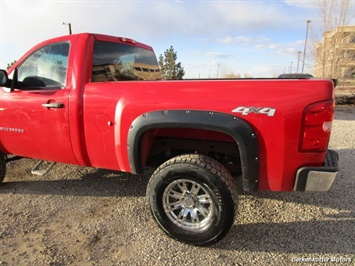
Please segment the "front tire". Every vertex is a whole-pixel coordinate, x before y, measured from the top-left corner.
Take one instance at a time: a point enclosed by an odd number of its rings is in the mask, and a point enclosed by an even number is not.
[[[147,201],[154,218],[160,227],[166,234],[179,241],[194,245],[203,246],[211,244],[220,240],[227,234],[234,222],[234,218],[237,211],[237,201],[236,186],[234,180],[225,167],[213,159],[204,155],[195,154],[178,156],[169,160],[160,166],[153,174],[149,182],[147,190]]]

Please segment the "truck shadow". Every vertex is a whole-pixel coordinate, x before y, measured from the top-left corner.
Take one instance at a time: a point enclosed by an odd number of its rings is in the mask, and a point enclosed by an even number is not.
[[[68,179],[55,180],[51,180],[51,176],[38,177],[34,176],[31,180],[11,181],[12,179],[10,175],[4,183],[0,184],[0,194],[6,194],[10,193],[17,194],[50,195],[75,196],[112,197],[140,197],[145,196],[147,186],[149,179],[146,175],[132,175],[128,173],[119,172],[100,169],[91,169],[89,173],[82,174],[80,173],[72,174],[80,177],[81,178],[70,179],[70,173]]]
[[[341,220],[332,220],[324,221],[316,220],[295,222],[275,223],[256,223],[237,225],[233,226],[230,232],[225,239],[215,245],[214,248],[225,250],[230,250],[286,253],[292,253],[319,254],[319,256],[326,254],[353,254],[355,249],[354,235],[355,215],[351,213],[351,217]]]

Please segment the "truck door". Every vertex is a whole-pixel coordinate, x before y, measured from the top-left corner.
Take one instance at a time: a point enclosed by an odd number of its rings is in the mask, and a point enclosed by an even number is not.
[[[6,91],[5,87],[0,93],[1,94],[0,105],[0,140],[4,150],[11,154],[40,159],[70,163],[76,163],[71,144],[69,128],[68,98],[70,89],[67,85],[68,61],[70,44],[67,42],[62,42],[44,46],[38,49],[23,61],[17,69],[17,83],[14,91]]]

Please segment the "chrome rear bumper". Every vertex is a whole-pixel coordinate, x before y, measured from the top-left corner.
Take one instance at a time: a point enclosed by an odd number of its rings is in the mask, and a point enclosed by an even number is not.
[[[328,149],[325,162],[323,166],[319,167],[304,167],[300,168],[297,172],[294,188],[294,191],[328,191],[332,185],[339,170],[338,165],[338,156],[337,152]]]

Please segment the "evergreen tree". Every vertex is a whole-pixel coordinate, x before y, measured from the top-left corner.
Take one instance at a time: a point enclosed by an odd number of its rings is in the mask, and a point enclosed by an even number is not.
[[[182,67],[180,61],[179,63],[175,62],[177,61],[177,52],[175,52],[173,46],[172,46],[164,52],[164,56],[161,54],[159,57],[159,63],[161,70],[162,75],[162,79],[167,80],[181,80],[185,74],[184,68]]]

